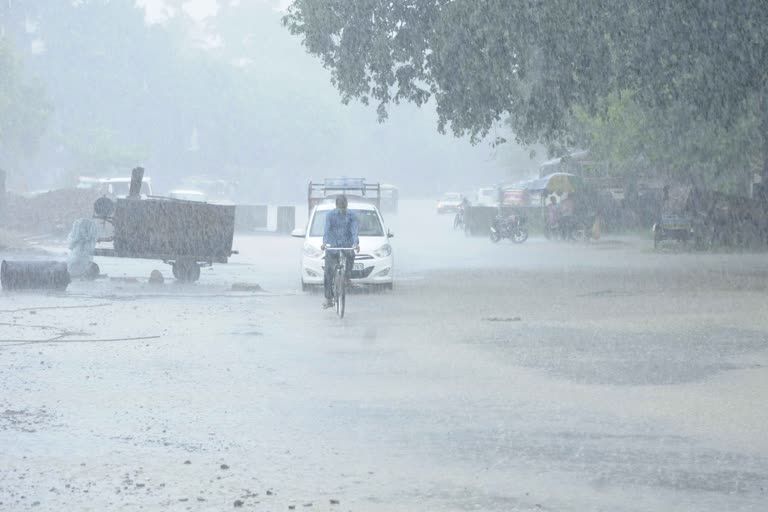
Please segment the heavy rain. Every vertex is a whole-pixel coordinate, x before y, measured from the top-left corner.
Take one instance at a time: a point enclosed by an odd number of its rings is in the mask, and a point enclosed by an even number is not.
[[[701,0],[688,2],[577,0],[0,0],[0,510],[307,511],[766,511],[768,506],[768,11],[763,0]]]

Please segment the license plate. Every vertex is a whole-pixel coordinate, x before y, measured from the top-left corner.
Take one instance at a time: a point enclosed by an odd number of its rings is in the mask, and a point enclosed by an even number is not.
[[[354,263],[353,266],[353,271],[363,271],[364,269],[364,264],[362,263]]]

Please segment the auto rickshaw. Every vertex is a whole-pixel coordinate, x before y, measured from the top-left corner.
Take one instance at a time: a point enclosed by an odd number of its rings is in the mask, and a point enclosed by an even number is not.
[[[677,187],[671,187],[667,185],[663,190],[662,206],[659,218],[652,228],[654,235],[654,249],[658,248],[659,243],[665,240],[675,240],[687,244],[693,237],[694,233],[692,213],[690,206],[692,198],[693,188],[689,186]]]

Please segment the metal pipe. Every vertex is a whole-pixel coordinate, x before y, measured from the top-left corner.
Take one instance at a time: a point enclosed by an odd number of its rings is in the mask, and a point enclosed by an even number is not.
[[[0,269],[0,280],[3,290],[42,289],[65,290],[71,281],[66,263],[54,261],[9,261],[3,260]]]

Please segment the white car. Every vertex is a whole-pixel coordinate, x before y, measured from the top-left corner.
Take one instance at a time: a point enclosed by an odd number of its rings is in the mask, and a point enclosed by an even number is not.
[[[169,192],[168,197],[172,199],[201,202],[206,202],[206,197],[204,193],[196,190],[188,189],[176,189]]]
[[[464,198],[463,194],[450,192],[443,195],[441,199],[437,201],[437,207],[436,209],[438,214],[455,213],[458,211]]]
[[[107,178],[97,178],[80,176],[76,188],[81,189],[96,189],[113,198],[126,198],[129,194],[131,181],[131,177]],[[144,198],[152,195],[151,177],[143,177],[140,194]]]
[[[108,193],[117,198],[127,198],[130,192],[131,178],[129,177],[122,177],[118,178],[108,178],[101,181],[108,187]],[[147,177],[143,177],[142,183],[140,191],[140,195],[144,198],[152,195],[152,191],[151,178]]]
[[[394,236],[386,227],[379,211],[375,205],[363,203],[350,203],[347,209],[358,217],[359,225],[358,233],[360,242],[360,251],[356,256],[351,278],[353,283],[379,286],[392,290],[394,277],[394,260],[392,246],[389,240]],[[301,263],[301,277],[302,289],[306,291],[312,285],[323,285],[324,277],[324,253],[320,248],[322,244],[326,215],[335,208],[335,203],[321,203],[314,208],[309,219],[307,230],[296,229],[291,236],[304,239]]]

